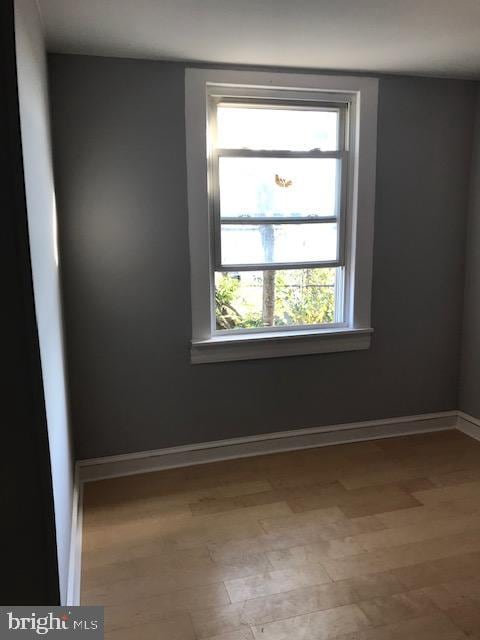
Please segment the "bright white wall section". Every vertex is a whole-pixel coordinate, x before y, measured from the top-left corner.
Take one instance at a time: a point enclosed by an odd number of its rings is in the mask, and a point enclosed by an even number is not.
[[[35,0],[15,0],[15,11],[17,64],[19,100],[26,196],[36,315],[40,346],[43,381],[47,418],[54,497],[60,588],[62,602],[66,603],[69,559],[73,482],[72,459],[66,393],[61,304],[56,237],[56,221],[55,198],[51,153],[46,58],[41,19]]]
[[[187,162],[192,314],[192,362],[197,363],[261,358],[364,349],[370,347],[371,321],[371,295],[375,198],[378,80],[374,78],[325,75],[258,72],[203,69],[187,69],[185,75],[186,150]],[[227,91],[238,91],[240,95],[259,90],[266,95],[269,91],[308,92],[319,92],[349,100],[351,113],[348,138],[347,205],[345,242],[346,250],[345,319],[339,326],[322,329],[306,329],[223,335],[213,335],[211,306],[213,299],[212,213],[207,180],[208,171],[207,146],[207,95],[212,88]]]

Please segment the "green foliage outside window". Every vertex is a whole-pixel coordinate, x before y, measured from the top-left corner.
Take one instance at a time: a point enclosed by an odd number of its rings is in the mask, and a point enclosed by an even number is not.
[[[268,287],[264,287],[264,272],[232,274],[226,273],[216,275],[216,319],[217,329],[229,329],[252,328],[266,326],[289,326],[334,323],[335,315],[335,269],[305,269],[275,271],[275,277],[270,279]],[[266,299],[274,302],[273,314],[266,311]]]

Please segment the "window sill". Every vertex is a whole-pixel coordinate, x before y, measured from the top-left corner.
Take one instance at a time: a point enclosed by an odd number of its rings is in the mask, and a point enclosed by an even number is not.
[[[207,340],[192,341],[191,352],[191,364],[246,360],[347,351],[364,350],[370,347],[372,328],[358,329],[340,329],[327,329],[329,330],[276,332],[253,334],[244,334],[215,336]]]

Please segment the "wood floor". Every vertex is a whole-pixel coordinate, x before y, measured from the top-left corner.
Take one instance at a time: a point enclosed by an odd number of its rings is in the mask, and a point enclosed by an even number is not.
[[[457,431],[445,432],[337,446],[211,464],[90,483],[85,486],[82,588],[82,604],[104,604],[108,640],[419,640],[480,639],[480,444]]]

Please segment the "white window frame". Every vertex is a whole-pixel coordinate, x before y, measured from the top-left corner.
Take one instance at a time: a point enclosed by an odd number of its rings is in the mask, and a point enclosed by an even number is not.
[[[192,316],[192,334],[191,355],[192,363],[215,362],[364,349],[369,348],[373,330],[370,322],[375,192],[378,80],[373,78],[307,74],[278,73],[205,69],[185,69],[185,103]],[[344,244],[344,305],[343,321],[327,325],[310,327],[270,327],[260,331],[215,331],[214,316],[215,225],[212,190],[209,186],[209,164],[212,155],[208,147],[209,95],[256,97],[268,98],[269,93],[282,91],[288,100],[303,94],[329,94],[334,102],[347,102],[349,111],[348,158],[347,176],[343,179],[346,192],[346,205],[341,240]]]

